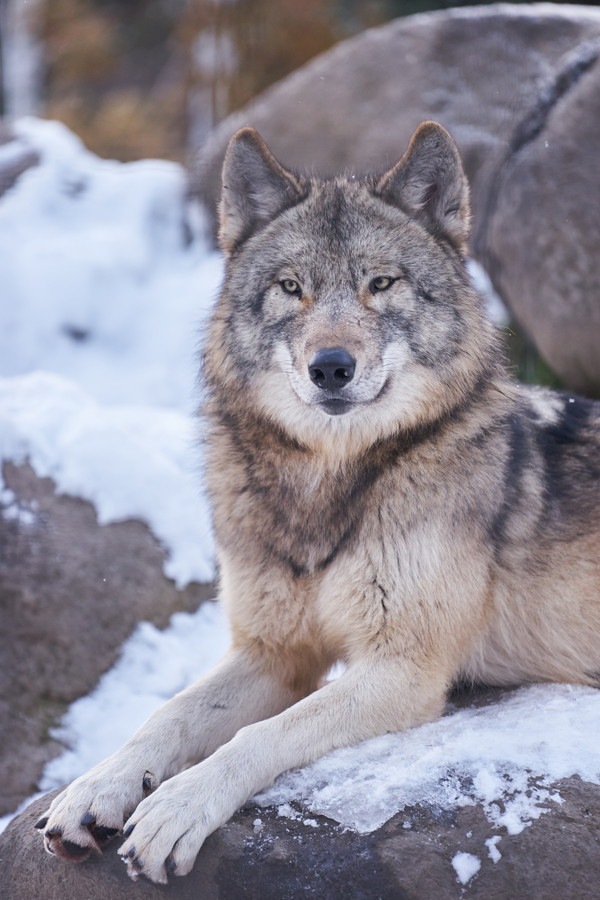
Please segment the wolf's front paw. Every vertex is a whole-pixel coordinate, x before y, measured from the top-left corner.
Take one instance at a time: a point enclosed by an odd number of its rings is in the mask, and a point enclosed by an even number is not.
[[[202,790],[193,769],[180,774],[165,782],[156,792],[141,803],[126,823],[124,830],[125,841],[118,851],[127,865],[128,874],[135,881],[142,874],[154,882],[166,884],[168,875],[187,875],[193,867],[197,854],[207,836],[228,818],[227,814],[219,815],[218,803],[210,802],[210,790]]]
[[[158,786],[157,779],[149,772],[126,774],[125,770],[112,762],[112,765],[102,764],[74,781],[69,787],[55,798],[46,813],[36,822],[35,827],[43,831],[45,848],[50,854],[59,856],[67,860],[81,862],[92,853],[98,853],[116,835],[121,831],[125,819],[143,798]]]

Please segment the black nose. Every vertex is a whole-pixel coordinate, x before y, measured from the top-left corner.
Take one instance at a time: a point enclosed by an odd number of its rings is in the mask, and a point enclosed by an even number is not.
[[[320,388],[330,390],[342,388],[354,378],[356,361],[344,348],[326,348],[317,351],[308,367],[309,375],[313,383]]]

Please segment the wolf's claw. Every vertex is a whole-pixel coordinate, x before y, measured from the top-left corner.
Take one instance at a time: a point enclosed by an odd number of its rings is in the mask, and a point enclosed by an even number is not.
[[[88,846],[83,846],[73,841],[63,839],[61,829],[55,826],[44,833],[44,842],[46,850],[51,854],[70,861],[79,862],[87,858],[94,849],[99,849]]]

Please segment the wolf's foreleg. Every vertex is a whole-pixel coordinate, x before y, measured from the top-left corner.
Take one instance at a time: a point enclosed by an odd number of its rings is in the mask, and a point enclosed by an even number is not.
[[[97,850],[121,829],[125,820],[145,796],[155,790],[161,782],[212,753],[245,725],[277,713],[299,698],[249,653],[231,651],[208,675],[173,698],[152,715],[122,748],[75,781],[55,799],[36,827],[43,829],[46,849],[67,859],[80,860]]]
[[[177,775],[140,804],[125,826],[126,840],[120,850],[128,865],[129,873],[135,880],[141,873],[156,882],[165,882],[169,873],[184,875],[188,873],[205,838],[228,819],[249,797],[270,784],[282,772],[308,763],[335,748],[352,744],[387,731],[401,730],[434,717],[440,713],[444,703],[446,680],[441,674],[389,659],[384,662],[362,662],[353,666],[339,678],[274,717],[242,728],[235,737],[203,762]]]

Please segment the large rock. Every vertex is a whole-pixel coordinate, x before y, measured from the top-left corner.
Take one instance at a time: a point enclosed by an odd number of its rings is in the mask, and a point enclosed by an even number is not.
[[[507,300],[522,327],[533,338],[541,354],[573,389],[600,395],[600,40],[587,47],[589,66],[583,49],[573,60],[571,85],[543,112],[543,117],[535,128],[525,129],[497,173],[487,211],[485,231],[478,252],[499,293]]]
[[[102,673],[115,664],[121,645],[142,619],[164,627],[175,610],[195,610],[203,600],[215,594],[213,585],[192,584],[182,591],[163,575],[165,551],[143,522],[135,521],[99,526],[93,504],[57,493],[50,478],[38,478],[30,466],[4,462],[2,473],[7,491],[0,495],[0,722],[0,814],[14,810],[21,800],[33,793],[44,764],[61,749],[48,738],[48,729],[71,702],[92,690]]]
[[[600,208],[598,186],[600,10],[570,5],[537,4],[486,6],[429,13],[398,20],[343,42],[276,85],[219,125],[202,149],[192,179],[192,191],[203,200],[214,224],[220,184],[220,171],[227,140],[243,124],[255,125],[284,164],[329,175],[344,169],[360,172],[384,169],[403,152],[416,125],[432,117],[449,129],[457,140],[472,187],[473,223],[472,253],[490,268],[496,288],[549,362],[567,382],[583,390],[600,391],[599,315]]]
[[[489,856],[485,843],[493,832],[480,806],[444,811],[424,805],[407,808],[371,835],[361,835],[342,829],[328,819],[312,817],[307,822],[301,810],[297,820],[279,817],[276,810],[246,808],[206,841],[190,876],[174,879],[167,889],[142,880],[135,884],[129,881],[113,846],[93,860],[75,865],[47,856],[33,824],[47,806],[47,798],[40,799],[14,821],[0,838],[0,900],[121,900],[128,897],[146,900],[168,896],[178,900],[294,900],[301,897],[354,900],[404,900],[452,900],[468,896],[474,900],[507,900],[514,897],[535,900],[597,900],[600,881],[600,788],[573,778],[557,783],[563,802],[549,805],[548,811],[518,836],[502,834],[496,849],[501,856],[495,863]],[[481,869],[465,886],[459,882],[451,860],[460,852],[479,857]]]

